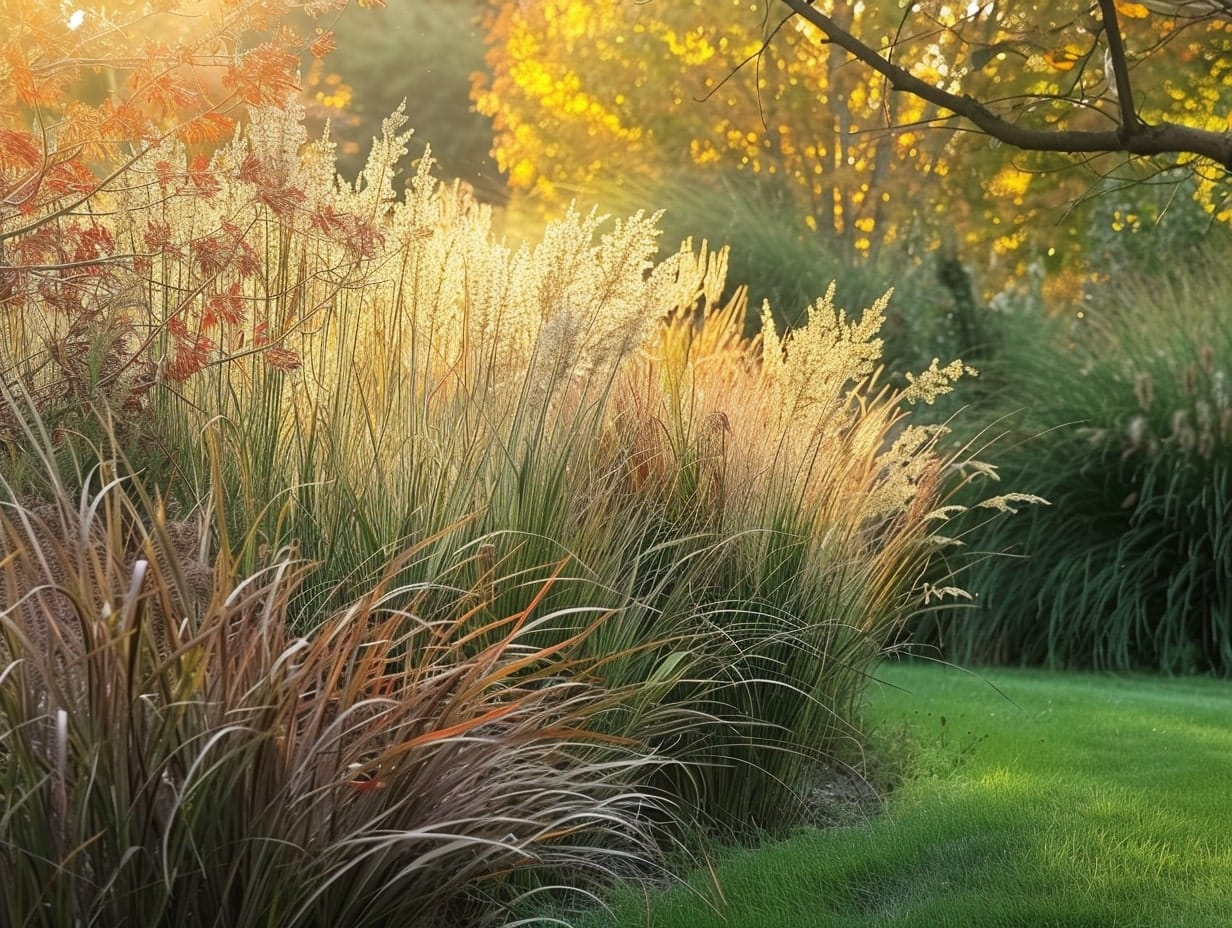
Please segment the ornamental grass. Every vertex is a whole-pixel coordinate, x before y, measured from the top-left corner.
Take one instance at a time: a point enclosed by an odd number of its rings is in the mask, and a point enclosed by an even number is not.
[[[22,863],[33,873],[12,911],[47,905],[67,924],[131,877],[119,899],[161,924],[216,910],[239,926],[260,902],[290,925],[328,913],[337,925],[515,917],[518,895],[541,885],[581,885],[614,869],[652,874],[659,850],[689,843],[696,828],[728,834],[783,829],[801,820],[823,765],[859,758],[857,711],[868,676],[915,610],[955,591],[943,563],[946,486],[984,470],[936,451],[943,429],[910,423],[911,406],[945,392],[964,367],[936,362],[895,390],[880,374],[884,298],[855,318],[839,307],[834,287],[807,309],[805,325],[781,334],[767,306],[759,335],[746,338],[744,291],[725,296],[727,253],[688,243],[660,258],[656,215],[614,220],[575,209],[545,226],[540,241],[514,246],[493,236],[491,213],[460,188],[435,182],[424,158],[404,184],[397,179],[406,139],[395,113],[355,184],[335,177],[329,141],[309,141],[293,109],[264,109],[203,167],[174,148],[150,152],[148,181],[111,194],[109,213],[93,218],[132,253],[106,272],[131,285],[130,301],[98,300],[121,325],[118,370],[147,372],[149,382],[96,377],[73,404],[48,404],[57,356],[28,341],[10,404],[12,569],[5,605],[13,698],[25,707],[9,733],[27,761],[11,796],[25,813],[73,825]],[[187,533],[209,589],[194,593],[178,539]],[[122,723],[134,731],[119,759],[100,735]],[[120,776],[127,785],[102,813],[94,807]],[[49,560],[37,552],[89,538]],[[37,636],[38,623],[82,629]],[[93,839],[103,820],[122,838]]]
[[[638,859],[642,873],[657,860],[653,821],[664,813],[638,784],[660,763],[634,742],[603,732],[602,719],[623,700],[576,656],[577,645],[605,621],[595,609],[572,636],[543,641],[539,629],[560,619],[542,605],[565,565],[552,566],[518,613],[494,618],[481,589],[398,583],[394,578],[420,562],[432,539],[400,551],[363,595],[296,632],[290,614],[297,591],[316,569],[288,548],[266,552],[249,574],[238,569],[253,538],[222,549],[202,516],[174,519],[119,462],[100,456],[88,470],[62,475],[49,465],[50,499],[21,500],[6,492],[0,512],[2,615],[0,708],[0,916],[6,924],[211,925],[468,925],[526,904],[537,885],[592,887],[626,859]],[[49,436],[30,433],[50,456]]]
[[[984,551],[968,576],[969,586],[982,594],[976,604],[925,624],[920,631],[956,661],[1037,664],[1081,668],[1227,674],[1232,670],[1232,446],[1232,331],[1225,306],[1230,279],[1218,250],[1166,275],[1125,275],[1096,291],[1075,320],[1007,315],[997,378],[1003,386],[999,403],[1004,431],[997,456],[1004,479],[1047,497],[1053,505],[988,528],[978,536]]]

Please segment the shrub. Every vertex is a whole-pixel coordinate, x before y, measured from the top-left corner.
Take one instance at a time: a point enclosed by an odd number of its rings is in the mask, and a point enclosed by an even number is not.
[[[82,7],[67,12],[52,5],[4,4],[5,29],[0,35],[0,329],[0,384],[29,394],[46,424],[56,431],[91,429],[98,423],[88,407],[104,407],[117,414],[117,424],[133,425],[159,375],[191,371],[212,349],[218,334],[204,320],[221,316],[234,323],[235,294],[210,287],[218,267],[238,260],[251,268],[257,258],[243,248],[244,230],[231,223],[228,207],[202,209],[203,219],[222,220],[211,226],[189,220],[172,242],[167,213],[188,217],[218,192],[208,152],[232,135],[247,104],[280,105],[296,90],[299,55],[326,56],[334,40],[325,26],[347,7],[350,0],[298,3],[234,0],[217,9],[171,0],[152,6],[131,0],[118,0],[103,7]],[[161,296],[162,306],[147,305],[143,270],[170,260],[185,270]],[[298,207],[293,190],[266,176],[259,194],[284,215]],[[150,342],[166,338],[168,326],[178,348],[161,368],[151,364]],[[13,423],[0,419],[0,440],[17,433]],[[133,213],[137,199],[148,208]]]
[[[1209,254],[1198,263],[1170,276],[1121,275],[1086,302],[1075,320],[1008,315],[998,375],[1005,389],[1000,406],[1008,411],[998,456],[1003,477],[1046,497],[1053,505],[1005,523],[981,536],[984,546],[1001,554],[980,559],[965,582],[981,596],[977,608],[946,615],[924,635],[940,642],[951,659],[1180,672],[1232,670],[1232,532],[1231,474],[1232,411],[1227,381],[1232,365],[1232,333],[1225,306],[1229,279],[1219,255]]]

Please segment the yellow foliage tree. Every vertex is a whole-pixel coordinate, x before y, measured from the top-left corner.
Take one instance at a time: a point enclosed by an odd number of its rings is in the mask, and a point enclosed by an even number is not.
[[[514,186],[551,201],[564,199],[612,175],[657,177],[683,164],[702,170],[741,170],[785,181],[811,226],[847,236],[859,249],[909,237],[927,248],[949,242],[982,262],[999,262],[1001,277],[1037,253],[1082,254],[1082,217],[1058,231],[1060,211],[1096,190],[1138,181],[1175,166],[1202,173],[1232,145],[1226,136],[1232,44],[1219,4],[1111,3],[1014,4],[927,2],[875,4],[839,0],[757,0],[603,3],[551,0],[530,4],[493,1],[487,22],[490,75],[475,79],[476,106],[495,121],[495,153]],[[1208,208],[1213,209],[1221,167],[1203,180]],[[1094,173],[1069,171],[1074,151]]]
[[[942,139],[931,141],[912,129],[894,128],[928,119],[935,111],[923,102],[885,98],[881,84],[844,65],[843,55],[815,42],[816,29],[803,22],[785,24],[765,18],[772,10],[764,3],[730,2],[723,16],[703,1],[634,4],[549,0],[533,4],[495,3],[487,19],[490,74],[476,77],[475,96],[478,109],[495,120],[495,153],[512,186],[556,202],[613,177],[658,177],[685,164],[701,172],[736,169],[783,182],[807,207],[803,211],[810,226],[849,235],[861,248],[901,233],[902,222],[893,216],[891,191],[918,190],[933,174],[946,171]],[[847,4],[866,27],[889,39],[896,19],[868,4]]]

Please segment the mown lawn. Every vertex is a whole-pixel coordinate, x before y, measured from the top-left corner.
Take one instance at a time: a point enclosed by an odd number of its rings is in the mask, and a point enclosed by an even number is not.
[[[1232,682],[994,670],[977,675],[941,666],[893,665],[882,668],[868,711],[880,744],[902,752],[904,778],[880,816],[853,827],[803,832],[784,843],[723,855],[713,870],[696,873],[690,886],[648,896],[642,891],[617,894],[611,914],[591,918],[585,925],[651,926],[655,928],[817,926],[1099,926],[1232,926]]]

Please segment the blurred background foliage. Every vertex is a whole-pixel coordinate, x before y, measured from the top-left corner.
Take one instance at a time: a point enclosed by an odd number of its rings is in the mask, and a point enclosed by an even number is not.
[[[682,167],[703,190],[736,173],[770,181],[782,195],[783,211],[851,255],[870,256],[894,244],[916,254],[951,251],[975,274],[979,292],[991,296],[1042,256],[1056,258],[1069,272],[1071,293],[1093,258],[1083,233],[1091,215],[1086,206],[1113,182],[1135,204],[1140,182],[1152,180],[1151,167],[1130,168],[1117,156],[1089,158],[1080,169],[1063,156],[1017,152],[939,118],[937,109],[906,94],[889,94],[883,80],[860,66],[775,2],[582,3],[547,0],[535,4],[491,2],[486,16],[487,72],[476,81],[476,106],[494,119],[496,159],[508,172],[511,189],[531,196],[541,208],[615,183],[679,181]],[[961,77],[963,92],[988,100],[1034,99],[1012,117],[1022,125],[1053,126],[1060,118],[1100,126],[1108,96],[1104,74],[1055,44],[1076,28],[1096,36],[1097,26],[1085,4],[968,5],[916,4],[910,28],[900,5],[839,2],[825,9],[875,46],[896,48],[895,58],[916,76],[941,85]],[[1143,54],[1135,66],[1147,119],[1166,116],[1220,128],[1227,105],[1228,35],[1219,19],[1178,32],[1175,20],[1124,9],[1126,40]],[[1206,212],[1216,212],[1220,194],[1205,181],[1198,192]],[[1148,223],[1148,209],[1131,204],[1127,210]],[[1077,107],[1065,96],[1081,96],[1088,110]]]
[[[1232,672],[1232,447],[1232,330],[1228,310],[1227,241],[1190,251],[1169,269],[1151,262],[1091,288],[1070,316],[1040,314],[1038,296],[1006,301],[996,317],[999,349],[985,369],[978,415],[962,419],[959,428],[971,442],[997,437],[995,457],[1004,483],[1027,487],[1051,501],[983,531],[966,583],[977,595],[971,603],[922,619],[916,633],[960,663],[1015,663],[1105,669],[1150,668],[1175,673]],[[990,428],[980,437],[972,428]]]
[[[485,202],[500,203],[507,198],[505,181],[493,158],[491,121],[474,110],[470,98],[472,76],[484,68],[485,41],[480,21],[485,4],[479,0],[412,0],[378,8],[345,11],[332,26],[337,47],[325,60],[305,59],[305,85],[310,114],[319,125],[328,119],[339,145],[339,168],[344,177],[353,179],[362,167],[373,138],[380,137],[381,122],[405,100],[409,123],[416,132],[408,144],[413,157],[420,157],[428,144],[442,175],[466,181]]]

